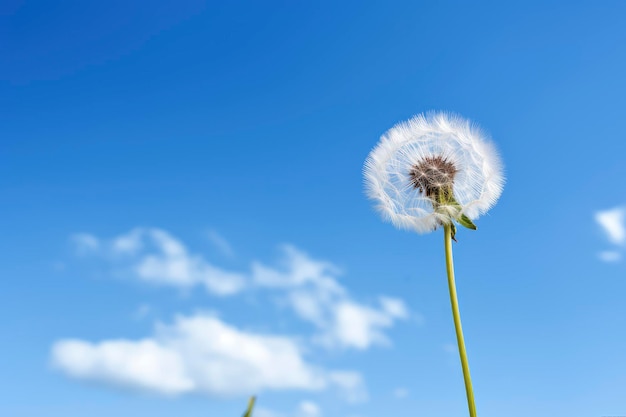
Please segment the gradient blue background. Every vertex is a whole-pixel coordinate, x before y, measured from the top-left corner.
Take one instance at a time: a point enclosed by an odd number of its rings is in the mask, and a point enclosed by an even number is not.
[[[595,417],[626,414],[626,287],[624,263],[602,263],[595,254],[609,246],[592,213],[625,203],[626,2],[385,2],[3,1],[0,11],[0,416],[12,417],[239,416],[246,400],[190,397],[167,399],[72,381],[49,368],[49,348],[57,338],[138,338],[150,333],[152,322],[129,319],[140,303],[156,305],[161,321],[201,305],[219,310],[239,325],[252,320],[243,301],[215,299],[198,290],[184,299],[171,292],[97,277],[73,256],[67,237],[78,231],[113,237],[135,226],[157,226],[173,232],[195,250],[232,268],[245,268],[249,259],[272,260],[278,244],[288,242],[346,269],[342,282],[358,297],[384,293],[401,297],[426,320],[422,326],[399,324],[389,332],[395,345],[323,359],[362,371],[370,392],[370,402],[354,406],[320,399],[324,417],[414,415],[447,417],[466,414],[462,377],[457,358],[441,348],[455,341],[443,266],[441,233],[419,236],[397,230],[379,220],[362,193],[362,162],[383,132],[397,122],[426,110],[452,110],[476,121],[492,134],[506,165],[507,183],[499,204],[478,222],[479,232],[461,231],[455,248],[458,288],[479,413],[482,417]],[[291,392],[261,394],[260,404],[287,412],[302,398],[316,399],[315,395]],[[220,260],[203,236],[211,228],[226,237],[238,253],[234,260]],[[410,396],[399,400],[391,394],[396,387],[407,387]]]

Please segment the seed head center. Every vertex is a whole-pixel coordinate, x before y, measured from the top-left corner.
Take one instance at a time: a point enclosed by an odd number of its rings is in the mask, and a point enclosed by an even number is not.
[[[430,198],[438,198],[442,193],[447,193],[451,192],[455,176],[458,171],[454,164],[443,156],[430,156],[424,158],[414,165],[412,167],[409,173],[410,180],[413,187]]]

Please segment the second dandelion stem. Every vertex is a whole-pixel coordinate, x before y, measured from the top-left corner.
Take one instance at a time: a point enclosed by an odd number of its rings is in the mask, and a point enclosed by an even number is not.
[[[456,333],[459,352],[461,361],[464,378],[469,411],[470,417],[476,417],[476,410],[468,362],[462,329],[455,284],[452,250],[452,226],[449,224],[444,225],[446,265],[450,297]]]

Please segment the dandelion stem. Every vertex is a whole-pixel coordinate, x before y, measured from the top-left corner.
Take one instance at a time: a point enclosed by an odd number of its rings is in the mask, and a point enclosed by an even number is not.
[[[468,361],[465,346],[456,292],[456,288],[454,276],[453,258],[452,251],[452,228],[451,224],[444,225],[446,265],[450,297],[457,339],[458,346],[462,367],[470,417],[476,417],[476,411]]]

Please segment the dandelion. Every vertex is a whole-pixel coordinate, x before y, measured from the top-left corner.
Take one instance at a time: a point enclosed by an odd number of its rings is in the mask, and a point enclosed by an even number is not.
[[[431,113],[416,116],[409,120],[398,124],[384,134],[365,162],[364,172],[366,191],[369,198],[375,201],[377,209],[385,220],[400,228],[422,233],[431,232],[443,226],[447,275],[454,322],[467,395],[470,417],[476,417],[476,412],[455,287],[451,240],[456,240],[456,223],[467,228],[477,230],[473,221],[489,210],[498,200],[504,184],[502,165],[495,149],[479,128],[461,117],[444,113]]]

